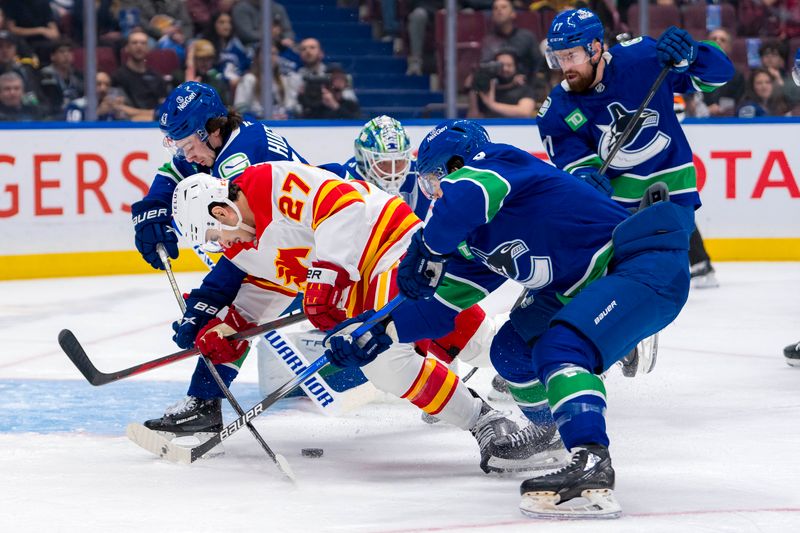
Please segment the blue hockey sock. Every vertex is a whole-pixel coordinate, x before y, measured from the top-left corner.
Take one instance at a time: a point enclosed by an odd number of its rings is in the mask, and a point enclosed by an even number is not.
[[[198,358],[197,365],[192,378],[187,394],[202,399],[223,398],[224,394],[215,381],[202,358]],[[245,356],[231,364],[215,365],[216,369],[226,386],[229,387],[238,374],[241,363]]]
[[[551,426],[554,422],[548,401],[547,392],[543,384],[537,379],[527,383],[518,383],[508,382],[509,391],[522,412],[530,421],[538,426]]]
[[[594,443],[608,446],[609,442],[605,424],[606,394],[604,385],[601,379],[584,368],[568,364],[559,367],[547,376],[547,397],[556,423],[566,448],[571,450],[574,446]]]

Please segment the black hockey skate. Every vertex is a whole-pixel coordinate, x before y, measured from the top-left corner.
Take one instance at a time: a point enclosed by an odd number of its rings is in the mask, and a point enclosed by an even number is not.
[[[511,420],[503,416],[503,414],[493,408],[481,398],[482,403],[481,408],[480,415],[475,425],[470,431],[477,441],[480,449],[481,459],[480,467],[485,473],[500,472],[507,472],[508,470],[496,464],[499,458],[492,455],[491,447],[491,443],[495,440],[506,435],[517,432],[519,428],[517,424]],[[511,458],[502,458],[504,461]]]
[[[709,260],[704,260],[690,266],[691,286],[696,289],[713,288],[719,287],[719,283],[716,278],[714,269]]]
[[[633,377],[651,372],[656,364],[658,345],[658,332],[656,334],[646,338],[639,342],[635,348],[620,361],[622,372],[625,377]]]
[[[540,426],[533,424],[529,424],[516,432],[506,434],[492,440],[488,446],[491,465],[505,472],[515,472],[539,470],[549,470],[561,467],[566,461],[568,455],[563,445],[555,423],[548,426]]]
[[[615,476],[607,447],[600,445],[588,445],[574,449],[571,461],[567,466],[555,472],[526,480],[521,484],[520,491],[522,495],[520,510],[525,515],[534,518],[579,519],[584,518],[619,518],[621,509],[613,494]],[[586,502],[577,501],[567,504],[578,497]]]
[[[497,374],[493,378],[491,384],[491,389],[487,397],[492,401],[512,401],[513,398],[509,390],[507,381]]]
[[[784,353],[787,364],[794,367],[800,367],[800,342],[784,347]]]
[[[166,409],[165,413],[161,418],[148,420],[143,423],[146,428],[163,433],[168,438],[193,435],[197,436],[198,433],[219,433],[223,426],[222,422],[221,403],[219,398],[203,400],[193,396],[187,396],[174,405]]]

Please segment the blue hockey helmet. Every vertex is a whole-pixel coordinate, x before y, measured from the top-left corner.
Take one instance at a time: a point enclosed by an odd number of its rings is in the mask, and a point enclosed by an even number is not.
[[[551,69],[562,69],[563,60],[555,51],[581,47],[586,51],[586,57],[581,54],[581,58],[568,58],[573,63],[587,63],[593,54],[592,46],[595,40],[603,44],[604,31],[603,24],[594,12],[585,8],[560,12],[552,21],[547,36],[546,60]]]
[[[426,197],[433,198],[438,186],[439,180],[449,173],[448,164],[454,157],[458,157],[466,161],[479,152],[481,148],[490,142],[488,134],[481,125],[471,120],[459,119],[446,121],[436,126],[425,138],[420,145],[417,157],[418,180],[421,190]]]
[[[159,110],[159,127],[166,137],[165,146],[171,141],[176,141],[187,138],[193,134],[197,134],[201,141],[205,141],[209,135],[205,125],[209,119],[227,116],[228,111],[217,92],[211,86],[201,83],[192,81],[181,84],[170,93]]]

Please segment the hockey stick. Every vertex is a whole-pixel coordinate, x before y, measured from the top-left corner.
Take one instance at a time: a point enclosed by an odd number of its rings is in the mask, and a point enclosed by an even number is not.
[[[58,334],[58,341],[63,351],[91,385],[99,386],[135,375],[200,354],[199,350],[195,348],[180,351],[121,370],[108,373],[102,372],[96,368],[89,358],[81,344],[70,330],[64,329]],[[304,313],[297,313],[265,323],[238,333],[229,338],[234,339],[244,339],[260,335],[276,329],[299,323],[306,319]]]
[[[284,369],[296,375],[298,371],[308,365],[308,361],[300,350],[295,347],[288,337],[277,331],[267,332],[270,336],[261,336],[253,342],[260,343],[261,347],[269,352],[272,361]],[[344,402],[340,394],[335,391],[321,376],[317,375],[314,380],[302,383],[301,387],[314,406],[325,415],[333,415],[340,414],[341,408]],[[214,262],[199,245],[193,245],[192,249],[200,260],[211,270],[216,266]]]
[[[221,432],[213,436],[205,442],[194,447],[185,447],[174,444],[157,433],[140,424],[129,424],[128,429],[128,434],[130,438],[149,451],[169,461],[187,464],[191,464],[221,442],[229,437],[247,423],[284,397],[302,383],[329,363],[327,352],[313,362],[293,379],[277,389],[238,418],[223,428]],[[393,310],[406,299],[400,294],[394,298],[348,336],[353,339],[358,339],[374,325],[382,320]]]
[[[600,175],[605,173],[616,155],[623,146],[635,128],[637,122],[652,99],[670,70],[675,65],[667,64],[662,69],[649,91],[632,118],[628,123],[617,141],[613,146],[610,153],[599,169]]]
[[[295,477],[285,458],[282,455],[274,453],[264,440],[260,434],[248,420],[246,424],[252,435],[259,443],[265,452],[287,478],[294,481]],[[244,415],[243,409],[222,379],[211,360],[204,353],[201,356],[208,370],[218,387],[236,412],[240,417]],[[186,313],[186,303],[179,289],[171,267],[170,259],[163,245],[159,243],[157,246],[157,252],[161,260],[164,267],[174,294],[182,314]]]

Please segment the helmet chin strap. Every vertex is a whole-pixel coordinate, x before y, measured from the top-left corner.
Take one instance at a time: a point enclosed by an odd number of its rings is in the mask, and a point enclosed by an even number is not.
[[[253,227],[243,222],[243,217],[239,209],[233,202],[226,198],[223,202],[232,208],[236,214],[238,218],[238,222],[235,226],[231,226],[226,224],[220,224],[223,229],[234,231],[238,229],[241,229],[253,234],[255,237],[256,233],[256,229]]]

